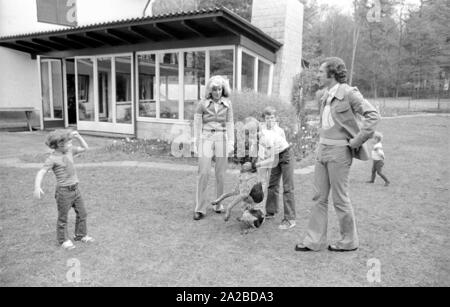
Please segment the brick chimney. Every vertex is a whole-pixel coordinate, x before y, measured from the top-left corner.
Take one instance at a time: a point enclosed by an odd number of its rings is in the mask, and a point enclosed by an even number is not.
[[[278,51],[274,72],[272,90],[273,95],[279,96],[286,101],[290,103],[293,84],[293,77],[301,71],[303,23],[303,4],[298,0],[253,0],[252,11],[252,23],[266,33],[275,39],[283,43],[283,47]]]

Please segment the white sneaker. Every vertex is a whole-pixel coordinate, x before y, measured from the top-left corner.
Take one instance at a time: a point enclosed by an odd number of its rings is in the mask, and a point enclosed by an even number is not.
[[[61,246],[63,248],[67,250],[71,250],[75,248],[75,246],[72,242],[71,240],[68,240],[64,242]]]
[[[279,228],[279,229],[283,230],[287,230],[292,228],[296,226],[296,221],[294,220],[283,220],[280,225]]]
[[[217,213],[223,213],[225,210],[223,205],[221,204],[219,205],[213,205],[213,210]]]
[[[87,235],[85,236],[80,239],[75,239],[76,241],[80,241],[84,243],[91,243],[95,242],[95,239]]]

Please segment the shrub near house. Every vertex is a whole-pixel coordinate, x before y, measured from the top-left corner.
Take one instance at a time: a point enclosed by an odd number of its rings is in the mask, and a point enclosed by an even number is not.
[[[269,96],[251,91],[245,91],[241,92],[234,92],[230,98],[233,104],[234,118],[235,122],[243,122],[246,117],[254,117],[260,122],[264,121],[262,114],[263,109],[268,106],[274,107],[277,111],[278,125],[285,130],[286,138],[293,148],[297,160],[301,160],[315,150],[316,146],[318,133],[316,125],[312,124],[305,120],[301,122],[298,116],[298,112],[294,106],[277,97]]]
[[[284,129],[288,141],[291,145],[295,153],[296,159],[300,160],[306,157],[315,150],[317,137],[317,127],[306,120],[302,123],[299,121],[295,107],[277,97],[269,96],[251,91],[245,91],[241,92],[233,92],[230,98],[233,104],[233,108],[235,127],[238,127],[237,123],[242,122],[248,117],[255,117],[258,121],[263,122],[262,110],[268,106],[274,107],[277,111],[277,116],[280,127]],[[133,155],[139,153],[145,156],[159,155],[162,156],[171,155],[175,157],[194,157],[193,153],[190,149],[191,144],[188,136],[173,140],[174,145],[169,142],[160,140],[141,140],[129,139],[114,143],[109,149],[113,151],[119,151]]]

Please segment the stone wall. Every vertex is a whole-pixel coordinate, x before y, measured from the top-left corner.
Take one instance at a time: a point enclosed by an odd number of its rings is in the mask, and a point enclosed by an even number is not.
[[[252,23],[266,33],[275,39],[283,43],[283,47],[278,51],[277,56],[276,64],[274,68],[273,87],[273,94],[279,96],[285,101],[290,102],[294,75],[301,72],[303,22],[303,5],[297,0],[253,0],[252,19]]]

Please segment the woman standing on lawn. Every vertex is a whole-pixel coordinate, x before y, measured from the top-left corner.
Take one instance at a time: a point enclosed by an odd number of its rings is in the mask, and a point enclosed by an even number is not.
[[[224,179],[228,161],[228,156],[234,149],[234,126],[232,104],[228,98],[231,92],[228,80],[220,76],[212,76],[207,83],[206,88],[205,100],[200,102],[194,116],[194,150],[198,156],[199,166],[197,179],[196,200],[196,205],[194,213],[194,220],[200,220],[205,216],[208,205],[207,198],[207,188],[212,158],[215,157],[216,197],[218,198],[224,193]],[[221,213],[225,210],[221,204],[213,207],[216,213]]]

